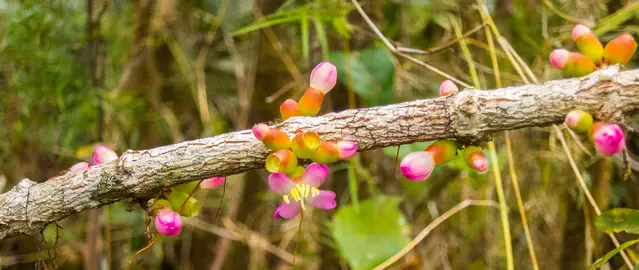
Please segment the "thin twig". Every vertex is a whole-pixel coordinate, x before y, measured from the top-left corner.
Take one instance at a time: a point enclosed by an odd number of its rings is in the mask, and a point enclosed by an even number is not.
[[[201,49],[198,54],[195,65],[195,66],[197,97],[198,108],[200,113],[200,117],[203,125],[205,126],[209,125],[211,119],[209,109],[206,86],[206,81],[204,69],[209,48],[212,43],[218,28],[221,23],[227,9],[230,3],[228,0],[224,0],[219,10],[215,21],[211,23],[210,28],[205,39],[205,41]]]
[[[554,128],[557,134],[557,137],[560,141],[562,145],[571,166],[580,186],[594,210],[597,216],[601,215],[601,211],[589,190],[573,158],[563,134],[559,128],[555,124]],[[633,265],[625,252],[626,251],[621,250],[620,253],[629,269],[633,269]],[[621,246],[619,242],[616,238],[613,233],[607,233],[616,247]]]
[[[457,213],[462,210],[469,206],[487,206],[499,208],[499,204],[497,202],[490,200],[473,200],[469,199],[463,201],[447,211],[445,213],[438,217],[430,223],[411,241],[401,250],[390,258],[373,269],[377,270],[386,269],[398,260],[405,255],[415,247],[434,229],[449,218]]]
[[[301,241],[302,228],[304,217],[304,211],[301,211],[300,214],[300,221],[297,234],[297,239],[295,247],[293,253],[293,264],[297,263],[296,262],[296,256],[300,241]]]
[[[408,53],[421,54],[432,54],[448,47],[457,43],[461,40],[466,38],[480,30],[488,24],[483,23],[468,31],[461,36],[447,42],[441,45],[424,50],[402,47],[398,46],[397,49],[398,52]]]
[[[180,206],[177,210],[178,213],[186,204],[194,194],[195,192],[199,190],[200,184],[201,184],[203,180],[200,180],[194,189],[190,192],[188,196],[185,200]],[[226,181],[225,182],[226,184]]]
[[[493,140],[488,143],[491,159],[490,163],[495,181],[495,186],[497,193],[500,206],[499,208],[500,212],[500,219],[502,227],[504,245],[506,256],[506,263],[507,269],[511,270],[514,269],[514,258],[512,248],[512,240],[510,232],[510,227],[508,215],[508,212],[499,163],[495,145]],[[468,64],[469,71],[475,88],[480,89],[481,87],[472,56],[465,41],[460,39],[459,45]],[[457,19],[451,16],[450,20],[456,36],[461,36],[461,27]]]
[[[353,5],[354,5],[361,16],[367,23],[375,33],[378,37],[386,46],[389,49],[394,53],[417,64],[422,66],[441,76],[450,80],[464,87],[469,88],[470,85],[440,70],[414,57],[398,51],[396,47],[385,37],[364,11],[356,0],[352,0]]]
[[[269,242],[264,236],[247,229],[242,229],[237,226],[233,226],[234,229],[224,228],[218,226],[201,220],[196,218],[184,218],[184,224],[191,227],[225,238],[231,240],[241,242],[251,247],[261,249],[278,257],[284,261],[293,264],[293,255],[285,250],[278,247]],[[231,221],[229,219],[225,219],[225,224]],[[252,241],[248,241],[248,239],[255,239]]]
[[[518,178],[515,169],[510,138],[510,132],[506,131],[505,130],[504,135],[507,155],[508,157],[509,172],[514,191],[516,196],[518,207],[521,217],[522,226],[524,231],[533,269],[537,270],[539,269],[531,235],[528,224],[524,206],[518,183]],[[499,67],[495,51],[494,41],[490,30],[485,28],[485,32],[490,53],[495,77],[496,87],[502,87]]]

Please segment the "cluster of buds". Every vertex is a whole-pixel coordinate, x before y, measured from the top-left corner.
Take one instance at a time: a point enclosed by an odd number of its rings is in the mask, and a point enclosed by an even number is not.
[[[565,122],[566,126],[576,132],[583,133],[588,132],[589,141],[593,144],[598,154],[602,156],[613,156],[621,152],[625,147],[625,138],[623,130],[617,124],[601,122],[593,122],[593,116],[587,112],[580,110],[573,110],[566,115]]]
[[[357,151],[357,146],[355,142],[346,140],[336,141],[322,141],[318,133],[314,131],[300,132],[295,135],[292,140],[287,134],[280,130],[262,123],[254,126],[252,130],[255,137],[260,140],[270,149],[274,151],[267,158],[265,164],[266,169],[272,173],[278,172],[287,174],[292,177],[301,176],[304,167],[298,166],[299,162],[298,159],[308,159],[320,164],[329,164],[341,160],[350,159]]]
[[[296,116],[315,116],[319,111],[325,95],[333,89],[336,84],[337,76],[337,71],[335,66],[329,62],[322,62],[315,67],[311,73],[310,78],[310,86],[305,92],[298,102],[292,99],[288,99],[281,104],[280,109],[281,116],[283,120]]]
[[[97,145],[94,149],[93,162],[93,166],[112,161],[118,159],[117,153],[111,149],[103,145]],[[63,171],[60,175],[69,172],[78,172],[83,171],[87,169],[92,166],[90,163],[82,161],[77,163],[73,165],[67,170]],[[58,176],[54,176],[47,180],[50,180]]]
[[[633,37],[626,33],[619,35],[604,46],[589,28],[580,24],[574,27],[572,31],[572,39],[576,44],[580,52],[570,52],[562,48],[553,50],[550,55],[550,61],[553,67],[562,71],[568,75],[575,77],[585,76],[599,68],[602,68],[612,64],[619,64],[623,65],[627,64],[637,49],[637,44]]]
[[[151,209],[151,214],[155,216],[155,228],[158,233],[167,236],[175,236],[181,233],[182,225],[182,217],[191,217],[199,215],[199,201],[192,196],[195,192],[202,189],[212,189],[217,188],[225,183],[225,177],[214,177],[200,181],[194,181],[173,187],[168,194],[164,194],[164,199],[155,200]]]
[[[400,168],[402,173],[408,180],[416,182],[423,181],[428,179],[435,167],[446,163],[454,159],[457,155],[459,148],[458,144],[454,141],[450,140],[439,140],[430,145],[423,151],[411,152],[404,157],[400,164]],[[475,146],[468,146],[462,150],[465,163],[474,170],[480,173],[486,172],[488,168],[488,161],[481,147]]]
[[[282,196],[282,203],[275,211],[274,216],[290,219],[295,217],[309,205],[317,208],[329,210],[336,206],[335,193],[318,189],[319,185],[328,177],[328,169],[327,164],[351,158],[357,151],[357,144],[353,141],[342,140],[338,141],[322,141],[318,133],[314,131],[300,131],[292,138],[279,129],[260,123],[252,127],[253,135],[273,152],[266,158],[265,167],[271,174],[269,178],[269,184],[272,190]],[[313,69],[310,76],[310,86],[298,102],[291,99],[284,101],[280,107],[281,116],[285,120],[291,117],[300,116],[315,116],[319,111],[325,95],[336,85],[337,75],[336,67],[332,63],[322,62]],[[313,163],[304,168],[300,160],[311,160]]]
[[[196,216],[199,212],[199,201],[192,196],[196,191],[202,189],[212,189],[217,188],[225,183],[225,177],[213,177],[208,179],[200,181],[195,181],[176,186],[171,189],[169,193],[163,194],[164,198],[154,201],[151,211],[151,214],[155,216],[155,227],[157,232],[166,236],[174,236],[180,234],[182,227],[182,223],[181,216],[188,217]],[[105,146],[99,145],[94,148],[93,165],[97,165],[118,159],[116,152]],[[68,171],[75,172],[82,171],[92,166],[86,162],[80,162],[73,165]]]

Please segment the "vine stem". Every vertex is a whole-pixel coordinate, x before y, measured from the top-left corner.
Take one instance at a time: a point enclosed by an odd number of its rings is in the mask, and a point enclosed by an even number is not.
[[[302,226],[305,212],[302,210],[300,213],[300,221],[297,234],[297,239],[294,251],[293,252],[293,258],[292,262],[295,266],[296,262],[296,254],[301,240]]]
[[[506,256],[507,269],[512,270],[514,269],[514,260],[512,251],[512,247],[510,229],[509,221],[508,216],[508,208],[506,204],[504,191],[503,187],[503,183],[498,162],[497,153],[495,145],[493,141],[488,143],[491,159],[491,165],[493,172],[495,180],[496,189],[498,197],[501,222],[502,227],[504,244]]]
[[[190,192],[188,196],[182,204],[176,211],[177,212],[179,212],[192,197],[193,196],[195,192],[199,190],[200,184],[205,180],[200,180],[195,188]],[[226,184],[226,179],[225,182]]]
[[[519,211],[521,216],[521,221],[527,243],[533,269],[537,270],[539,269],[531,235],[527,220],[527,218],[521,194],[518,183],[518,178],[515,169],[514,161],[510,139],[510,135],[507,130],[504,135],[508,159],[509,171],[511,180],[515,193]]]
[[[461,202],[438,217],[430,223],[410,242],[401,250],[390,258],[373,269],[378,270],[386,269],[398,260],[409,252],[415,247],[432,231],[438,226],[446,220],[457,213],[469,206],[484,206],[499,207],[499,204],[497,202],[490,200],[475,200],[469,199]]]
[[[510,132],[505,130],[504,134],[506,151],[507,153],[510,178],[513,186],[517,201],[518,209],[520,213],[522,226],[524,230],[526,240],[532,265],[534,270],[538,270],[539,269],[531,235],[520,190],[518,183],[518,179],[515,168],[510,138]],[[490,29],[484,27],[494,72],[496,88],[502,87],[499,65],[498,64],[494,42]],[[488,23],[484,21],[484,23]]]
[[[497,153],[494,141],[488,142],[491,159],[491,165],[495,181],[495,187],[498,195],[500,218],[502,229],[502,234],[506,256],[506,266],[508,270],[514,270],[514,259],[512,247],[512,240],[510,232],[510,227],[508,215],[508,209],[506,201],[500,169],[498,161]],[[481,89],[481,85],[476,70],[474,61],[465,40],[461,39],[458,43],[464,57],[468,65],[470,75],[472,79],[474,87],[477,89]],[[449,19],[456,35],[459,39],[462,35],[460,22],[456,18],[451,15]]]
[[[573,158],[561,129],[554,124],[554,128],[557,134],[557,137],[560,141],[574,173],[577,179],[580,186],[594,210],[597,216],[601,215],[601,211],[592,195],[589,190]],[[621,255],[629,269],[633,269],[633,265],[624,250],[620,250]],[[606,233],[610,238],[616,247],[620,246],[619,242],[613,233]]]

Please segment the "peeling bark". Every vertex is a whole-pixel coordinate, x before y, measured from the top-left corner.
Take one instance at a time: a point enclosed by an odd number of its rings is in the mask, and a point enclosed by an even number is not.
[[[299,130],[316,130],[324,140],[345,139],[357,141],[360,151],[415,142],[449,138],[454,138],[467,143],[490,140],[492,132],[536,126],[546,126],[562,122],[566,113],[573,109],[581,109],[591,112],[596,118],[622,122],[624,116],[639,112],[639,70],[620,72],[614,67],[583,78],[551,81],[543,84],[504,88],[489,91],[465,90],[456,95],[408,102],[385,106],[348,110],[316,117],[295,117],[274,126],[292,135]],[[269,151],[262,143],[253,137],[249,129],[206,138],[140,151],[128,150],[116,161],[92,167],[82,172],[71,172],[40,184],[25,179],[8,192],[0,195],[0,239],[19,234],[36,234],[47,224],[81,211],[129,198],[149,198],[165,187],[210,177],[234,174],[263,167],[263,162]]]

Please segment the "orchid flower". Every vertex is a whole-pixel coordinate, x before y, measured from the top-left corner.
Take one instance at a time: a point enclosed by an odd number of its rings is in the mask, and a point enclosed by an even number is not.
[[[328,175],[328,167],[322,164],[312,163],[306,169],[298,182],[293,181],[285,173],[272,173],[269,177],[269,184],[272,190],[281,195],[284,202],[274,211],[274,218],[280,216],[287,219],[291,219],[298,215],[302,211],[306,209],[307,204],[316,208],[328,210],[335,208],[336,204],[335,200],[336,194],[331,191],[319,190],[318,188],[324,181]]]

